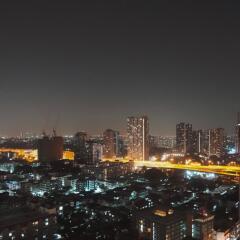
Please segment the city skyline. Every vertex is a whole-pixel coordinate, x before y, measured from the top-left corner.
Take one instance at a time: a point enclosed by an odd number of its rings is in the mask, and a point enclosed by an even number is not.
[[[0,42],[1,55],[0,60],[2,68],[0,75],[1,83],[0,106],[2,111],[0,123],[0,134],[14,136],[27,131],[40,133],[43,129],[49,130],[55,127],[63,134],[72,133],[82,130],[95,134],[99,133],[108,128],[116,129],[122,132],[125,128],[125,118],[130,115],[148,115],[151,125],[150,134],[173,135],[177,122],[191,122],[196,129],[222,127],[229,133],[233,133],[236,115],[240,108],[238,88],[240,87],[238,62],[240,50],[238,46],[240,17],[239,16],[240,4],[223,1],[196,4],[173,2],[162,2],[147,4],[143,1],[133,2],[122,1],[118,3],[94,1],[90,3],[68,3],[58,0],[58,5],[43,2],[26,4],[15,1],[16,4],[6,2],[1,4],[0,14],[1,18],[0,27],[2,31]]]
[[[84,132],[91,136],[98,135],[103,135],[104,131],[110,129],[114,129],[120,133],[122,135],[127,135],[127,125],[126,121],[130,115],[126,117],[122,128],[120,128],[121,130],[107,126],[104,128],[99,128],[97,132],[92,132],[89,128],[87,132],[87,130],[80,127],[76,129],[71,132],[67,132],[62,130],[61,127],[57,127],[58,124],[53,125],[46,128],[44,128],[38,131],[31,131],[27,130],[25,131],[21,131],[15,134],[16,135],[2,134],[0,131],[0,137],[17,137],[21,136],[34,135],[39,136],[43,134],[46,134],[50,136],[55,132],[59,135],[69,136],[73,136],[76,133],[80,131],[80,132]],[[198,127],[189,121],[181,121],[177,122],[172,126],[172,130],[170,133],[166,133],[166,134],[157,132],[153,133],[151,130],[152,125],[151,118],[150,119],[150,125],[149,132],[151,136],[176,136],[176,126],[181,123],[190,122],[192,126],[195,130],[208,130],[216,128],[222,128],[224,129],[227,136],[232,136],[236,134],[236,128],[237,120],[233,123],[231,127],[227,128],[220,127],[222,126],[220,125],[214,124],[210,127],[203,128],[202,126]],[[149,117],[149,116],[142,114],[143,115],[138,114],[137,117],[145,116]],[[226,130],[231,129],[230,132]],[[238,111],[237,116],[240,114]]]
[[[9,134],[4,131],[0,132],[0,137],[11,137],[32,136],[40,136],[44,134],[42,133],[49,135],[47,136],[51,136],[53,132],[53,130],[55,131],[56,130],[57,135],[66,136],[75,136],[73,135],[80,131],[82,132],[86,132],[89,136],[96,136],[103,135],[104,131],[110,128],[106,126],[105,128],[103,127],[98,129],[98,131],[94,132],[89,129],[87,130],[80,127],[75,129],[72,130],[74,131],[64,131],[61,127],[57,128],[54,126],[42,129],[35,131],[31,131],[27,129],[25,131],[15,132],[13,134]],[[227,128],[220,127],[222,126],[220,125],[214,125],[214,124],[210,127],[202,128],[204,127],[196,127],[196,125],[192,124],[195,131],[196,130],[208,130],[216,128],[222,128],[224,129],[226,134],[224,135],[229,136],[234,136],[236,133],[236,123],[233,123],[231,127]],[[171,137],[176,136],[176,125],[180,123],[185,123],[182,121],[176,122],[176,124],[172,126],[172,130],[169,132],[164,133],[164,131],[156,132],[151,131],[152,126],[151,119],[150,120],[150,136],[160,136]],[[114,128],[117,131],[119,131],[120,135],[126,136],[127,134],[127,130],[126,132],[127,125],[122,124],[123,126],[121,130]],[[231,129],[228,131],[225,129]],[[126,122],[127,117],[124,121]],[[184,122],[189,122],[188,120]],[[137,115],[135,116],[139,116],[141,115]]]

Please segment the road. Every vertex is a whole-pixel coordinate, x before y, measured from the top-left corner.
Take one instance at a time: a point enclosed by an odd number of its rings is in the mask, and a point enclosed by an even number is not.
[[[213,173],[230,176],[236,176],[234,177],[240,176],[240,166],[236,166],[216,165],[207,165],[209,166],[194,164],[176,164],[168,162],[154,161],[133,161],[135,166],[138,167],[142,167],[144,166],[150,168],[157,168],[174,169],[178,169],[203,172],[209,173]],[[113,162],[119,161],[117,162],[130,162],[127,160],[109,160]]]

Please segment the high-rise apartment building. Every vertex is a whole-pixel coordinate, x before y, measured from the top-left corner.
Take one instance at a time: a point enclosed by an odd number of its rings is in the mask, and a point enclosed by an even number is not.
[[[235,143],[236,153],[240,154],[240,111],[237,116],[237,122],[235,128]]]
[[[222,128],[214,128],[216,129],[201,130],[193,131],[192,134],[192,148],[194,153],[202,154],[208,156],[214,155],[218,157],[221,157],[224,153],[224,129]]]
[[[85,132],[77,132],[74,137],[73,140],[73,145],[75,156],[75,160],[82,162],[86,161],[87,157],[88,157],[86,144],[87,142],[87,133]]]
[[[149,160],[149,121],[147,116],[142,116],[138,117],[132,116],[127,118],[127,126],[128,146],[128,157],[133,160]]]
[[[192,152],[192,125],[188,123],[180,122],[182,123],[177,124],[176,127],[176,147],[179,152],[184,153],[188,153]]]
[[[209,152],[209,156],[214,155],[218,157],[221,157],[224,153],[224,129],[222,128],[216,128],[214,129],[210,129],[209,132],[209,149],[208,147]]]
[[[104,131],[103,136],[103,154],[104,158],[113,158],[117,156],[118,156],[119,150],[119,132],[111,129],[108,129]]]
[[[92,161],[93,163],[97,163],[101,161],[102,159],[103,152],[103,148],[102,144],[98,143],[93,143],[92,146]]]
[[[210,131],[208,130],[198,130],[197,145],[198,150],[197,153],[205,155],[209,155],[209,135]]]

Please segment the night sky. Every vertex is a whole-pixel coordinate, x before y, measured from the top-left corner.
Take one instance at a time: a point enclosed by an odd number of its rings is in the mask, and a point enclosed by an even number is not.
[[[0,135],[15,135],[27,131],[38,133],[56,127],[61,134],[72,134],[82,129],[92,134],[100,133],[106,128],[112,128],[125,132],[127,115],[145,114],[149,116],[151,133],[158,135],[175,135],[175,124],[180,121],[188,121],[196,128],[225,127],[228,132],[232,132],[236,114],[240,109],[240,1],[130,1],[78,1],[57,1],[27,1],[5,1],[0,3],[0,105],[1,109],[0,126]]]

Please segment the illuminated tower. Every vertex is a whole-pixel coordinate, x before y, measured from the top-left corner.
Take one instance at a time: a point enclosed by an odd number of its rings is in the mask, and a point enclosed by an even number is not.
[[[147,116],[143,116],[137,117],[132,116],[127,118],[127,126],[128,146],[128,157],[133,160],[149,160],[149,121]]]
[[[108,129],[104,131],[103,136],[103,154],[104,158],[113,158],[117,156],[119,151],[119,142],[118,144],[119,136],[119,132],[115,131],[111,129]]]
[[[224,153],[224,129],[222,128],[216,128],[214,129],[210,129],[209,132],[209,156],[214,155],[218,157],[221,157]]]
[[[176,127],[176,146],[178,151],[187,154],[185,153],[190,153],[192,150],[192,125],[188,123],[180,122],[182,123],[177,124]]]
[[[236,153],[240,154],[240,112],[238,112],[237,117],[237,123],[235,127],[235,135],[236,133],[235,138],[235,143]]]

